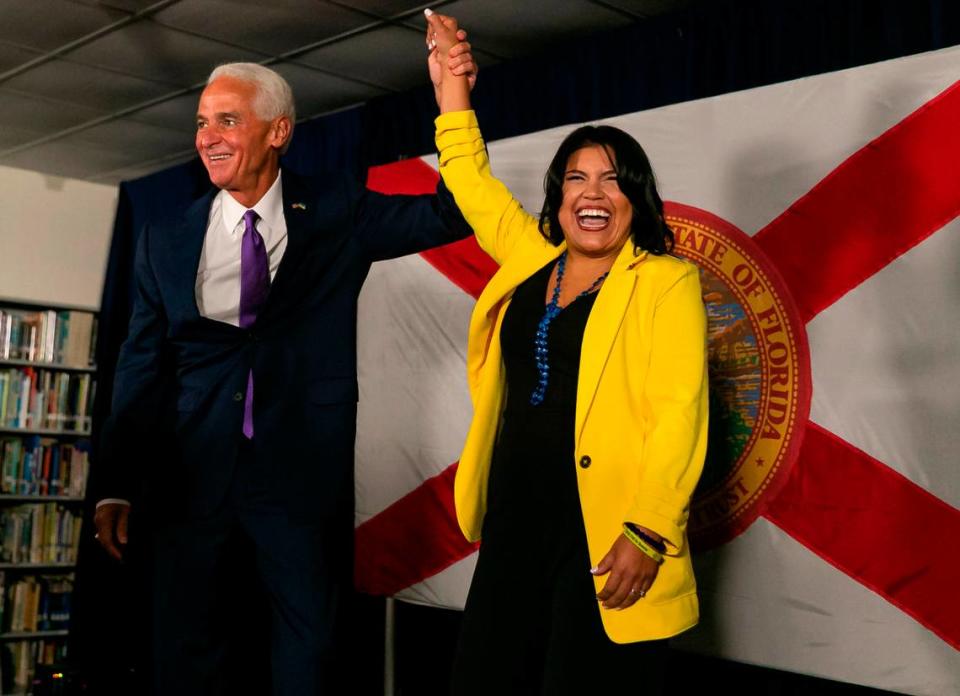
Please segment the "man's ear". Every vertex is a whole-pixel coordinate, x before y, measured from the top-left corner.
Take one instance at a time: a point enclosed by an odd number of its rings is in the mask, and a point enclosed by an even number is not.
[[[292,129],[289,117],[285,116],[275,118],[271,126],[271,146],[277,149],[282,149],[290,138]]]

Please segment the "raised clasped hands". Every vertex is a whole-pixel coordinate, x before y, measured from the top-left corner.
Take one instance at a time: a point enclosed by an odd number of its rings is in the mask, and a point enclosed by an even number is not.
[[[475,84],[478,68],[471,51],[471,45],[466,40],[467,32],[458,28],[456,19],[425,10],[427,25],[425,41],[428,51],[428,67],[438,105],[440,105],[444,66],[455,76],[466,76],[471,90]]]
[[[659,565],[637,547],[622,533],[616,540],[610,550],[590,572],[596,576],[610,574],[603,588],[596,596],[605,609],[626,609],[645,596],[652,586],[659,572]]]

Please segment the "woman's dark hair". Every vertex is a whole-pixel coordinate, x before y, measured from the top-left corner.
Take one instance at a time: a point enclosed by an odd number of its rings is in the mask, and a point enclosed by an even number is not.
[[[550,164],[544,179],[545,198],[539,223],[540,233],[554,245],[559,245],[564,239],[558,216],[563,199],[563,184],[568,161],[572,154],[582,148],[597,145],[606,151],[616,171],[618,186],[632,204],[631,238],[635,247],[658,255],[670,252],[674,245],[674,237],[663,216],[663,204],[657,189],[654,175],[648,157],[638,142],[627,133],[615,127],[603,125],[597,126],[588,125],[578,128],[565,138]]]

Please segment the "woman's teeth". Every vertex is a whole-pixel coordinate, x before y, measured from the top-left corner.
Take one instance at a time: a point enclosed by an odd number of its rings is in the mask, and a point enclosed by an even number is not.
[[[577,211],[577,217],[578,223],[582,228],[589,229],[601,229],[607,226],[610,215],[608,211],[601,209],[593,209],[587,208]]]

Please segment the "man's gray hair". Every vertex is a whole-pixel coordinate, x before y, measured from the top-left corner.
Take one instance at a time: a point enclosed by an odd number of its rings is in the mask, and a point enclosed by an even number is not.
[[[256,90],[253,107],[258,117],[265,120],[271,120],[280,116],[288,117],[291,125],[290,134],[280,153],[286,152],[292,137],[292,133],[296,118],[293,92],[288,82],[276,71],[256,63],[235,62],[222,64],[214,69],[208,76],[207,85],[221,77],[228,77],[253,84]]]

